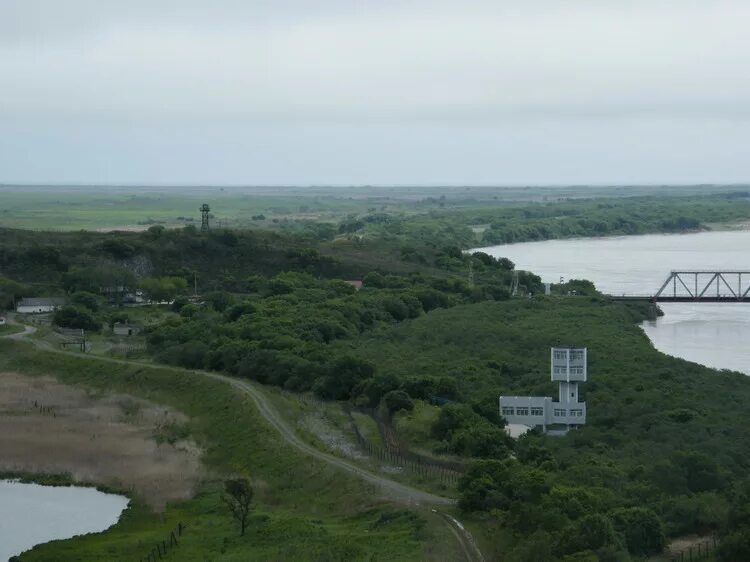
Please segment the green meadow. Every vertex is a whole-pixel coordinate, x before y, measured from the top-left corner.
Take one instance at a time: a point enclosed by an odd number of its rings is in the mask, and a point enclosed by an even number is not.
[[[378,499],[379,491],[323,462],[299,454],[279,438],[257,413],[250,400],[226,384],[179,369],[121,364],[40,351],[25,343],[0,341],[0,371],[13,371],[33,375],[52,375],[62,382],[104,392],[127,393],[171,406],[190,416],[188,432],[204,449],[203,460],[214,476],[205,482],[194,499],[169,505],[164,513],[152,513],[136,496],[119,522],[108,532],[40,545],[19,558],[23,561],[85,561],[140,560],[157,543],[167,538],[180,522],[187,527],[173,558],[186,561],[225,560],[450,560],[458,547],[453,536],[446,536],[444,523],[429,512],[406,509]],[[247,535],[240,537],[236,525],[221,500],[222,476],[241,475],[251,479],[257,495]]]

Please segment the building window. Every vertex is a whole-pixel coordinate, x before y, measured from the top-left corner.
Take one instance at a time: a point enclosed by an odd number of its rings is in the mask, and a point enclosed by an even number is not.
[[[567,370],[566,367],[559,366],[555,366],[554,369],[554,374],[559,375],[565,375]]]
[[[530,407],[531,415],[534,416],[543,416],[544,412],[543,408],[537,407],[532,407],[531,409]]]
[[[583,359],[583,351],[572,351],[570,357],[571,361],[582,361]]]
[[[514,415],[514,408],[512,407],[502,407],[502,414],[503,416],[507,416]]]
[[[567,359],[567,353],[564,351],[555,351],[554,354],[554,359],[558,360],[562,360]]]
[[[583,417],[583,411],[580,409],[571,409],[570,412],[570,416],[573,417]]]
[[[559,417],[566,417],[566,410],[564,409],[555,409],[554,412],[554,416]]]
[[[523,416],[528,416],[529,414],[529,408],[525,407],[517,407],[516,410],[516,415]]]
[[[584,371],[583,367],[571,367],[570,369],[570,373],[572,374],[579,375],[583,375]]]

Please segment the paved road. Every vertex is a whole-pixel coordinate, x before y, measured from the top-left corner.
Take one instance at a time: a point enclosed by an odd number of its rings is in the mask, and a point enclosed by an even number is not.
[[[268,400],[262,391],[249,382],[207,371],[189,370],[189,372],[224,382],[246,394],[252,399],[261,415],[281,436],[287,443],[303,453],[346,471],[380,488],[390,500],[410,505],[439,506],[451,506],[457,502],[453,499],[440,496],[400,483],[364,469],[351,462],[324,452],[302,441]],[[471,562],[483,562],[484,559],[473,538],[460,522],[451,516],[433,509],[433,511],[442,517],[458,540],[467,560]],[[159,366],[148,363],[75,353],[55,349],[31,338],[26,340],[47,351],[69,355],[91,360],[151,367]],[[36,328],[24,325],[24,332],[3,336],[9,339],[20,340],[35,332]]]

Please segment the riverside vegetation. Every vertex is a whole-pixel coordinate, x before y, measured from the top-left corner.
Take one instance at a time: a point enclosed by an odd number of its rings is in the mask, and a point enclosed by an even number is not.
[[[327,243],[312,235],[230,230],[201,234],[191,228],[115,234],[2,232],[0,239],[0,296],[4,301],[58,291],[71,301],[55,318],[61,324],[95,330],[136,313],[105,302],[98,290],[108,286],[140,287],[156,300],[172,301],[169,311],[147,322],[148,354],[173,368],[108,365],[105,378],[101,366],[73,357],[60,358],[17,343],[1,342],[0,369],[56,374],[64,381],[129,392],[173,406],[190,416],[190,433],[205,447],[208,466],[227,473],[246,471],[253,479],[259,506],[250,517],[246,542],[232,533],[232,522],[220,509],[222,487],[208,483],[194,500],[169,506],[161,517],[136,504],[108,534],[39,547],[27,559],[51,561],[53,553],[66,552],[90,560],[139,555],[136,547],[183,520],[192,526],[188,561],[209,556],[314,559],[415,559],[432,556],[426,545],[436,535],[423,516],[369,500],[363,485],[284,449],[245,401],[224,384],[188,375],[181,367],[214,370],[291,390],[388,410],[398,427],[408,428],[412,443],[437,455],[462,456],[470,465],[457,490],[462,518],[475,529],[487,558],[523,561],[639,559],[660,552],[669,538],[693,534],[720,536],[719,556],[726,561],[749,559],[748,467],[750,379],[738,373],[713,370],[657,353],[636,324],[651,314],[647,307],[611,303],[586,281],[572,281],[545,297],[535,274],[517,272],[521,298],[510,296],[514,264],[479,253],[469,256],[460,251],[468,243],[452,223],[439,225],[439,236],[424,230],[376,233],[364,217],[363,227],[339,226],[339,231],[366,235]],[[591,381],[584,386],[589,413],[588,425],[564,438],[549,438],[534,431],[515,442],[506,437],[496,403],[498,394],[554,394],[548,375],[549,347],[560,342],[589,347]],[[716,209],[740,208],[732,217],[741,218],[746,201],[675,200],[670,213],[699,221],[677,221],[677,228],[699,228]],[[648,202],[615,201],[602,212],[631,213],[633,204],[642,206],[644,228],[652,228]],[[192,303],[186,294],[198,278],[202,298]],[[360,292],[341,279],[362,278]],[[396,218],[378,224],[407,224]]]

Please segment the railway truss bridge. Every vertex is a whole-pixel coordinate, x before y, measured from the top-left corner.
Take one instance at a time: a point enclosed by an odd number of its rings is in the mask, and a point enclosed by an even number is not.
[[[693,270],[691,271],[672,271],[656,293],[651,296],[613,296],[611,299],[621,301],[647,300],[654,303],[661,302],[721,303],[727,303],[750,302],[750,271],[737,271]]]

